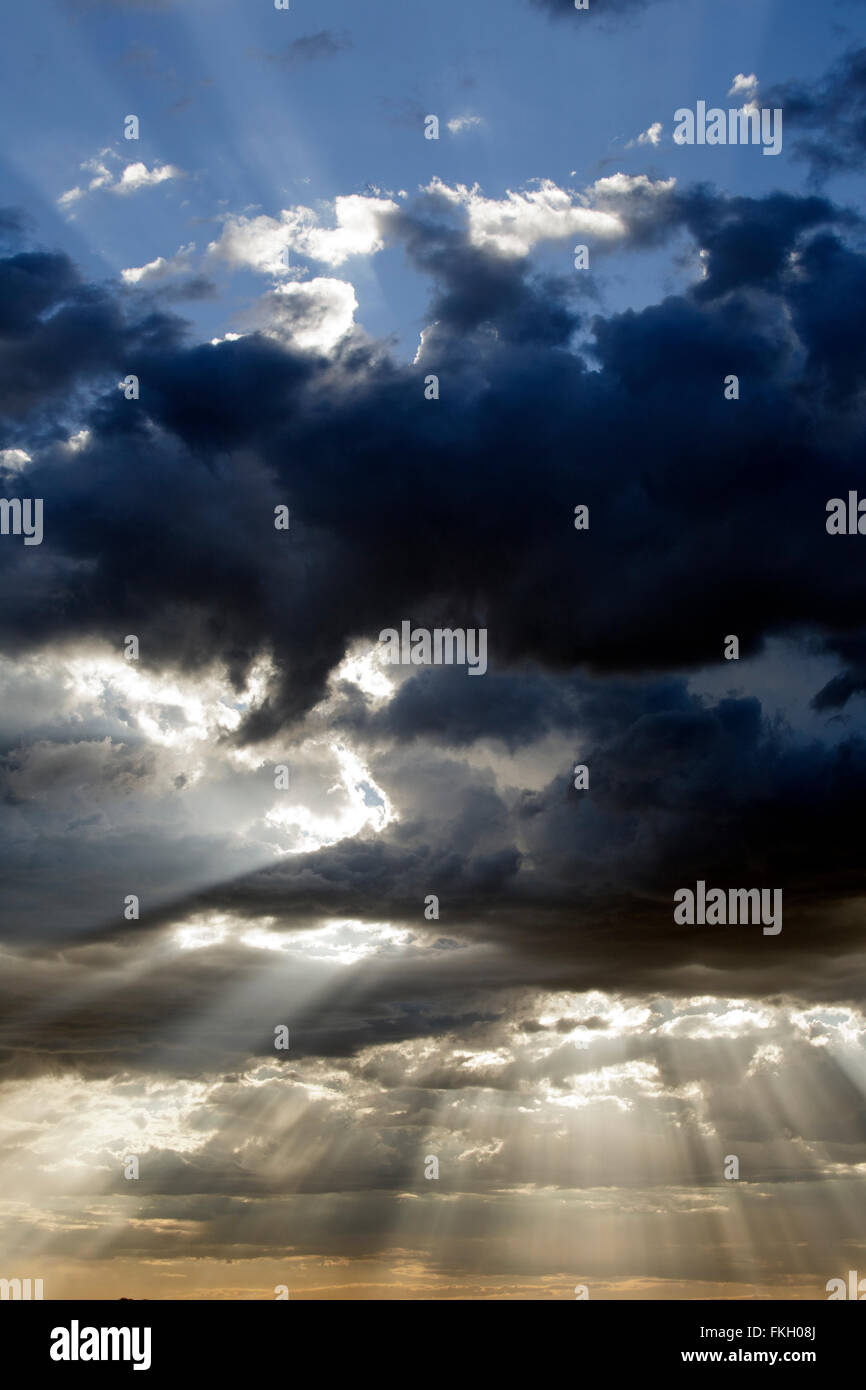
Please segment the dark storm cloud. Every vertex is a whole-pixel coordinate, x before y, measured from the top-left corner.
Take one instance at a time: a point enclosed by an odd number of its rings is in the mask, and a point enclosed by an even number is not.
[[[2,264],[2,315],[0,329],[4,337],[23,336],[34,327],[40,315],[66,295],[76,283],[77,278],[68,259],[64,256],[35,253],[25,253],[5,260]]]
[[[355,687],[346,686],[331,719],[332,726],[368,740],[430,738],[459,749],[484,737],[502,741],[511,750],[530,744],[551,730],[573,728],[577,720],[578,704],[573,684],[566,679],[555,680],[536,671],[497,675],[489,672],[484,681],[466,679],[465,671],[446,668],[422,670],[401,684],[392,700],[374,712]]]
[[[121,1072],[211,1077],[256,1061],[289,1071],[313,1058],[348,1059],[370,1047],[448,1036],[464,1039],[503,1012],[484,991],[501,980],[513,986],[514,974],[502,961],[495,964],[483,989],[451,958],[462,953],[416,944],[384,954],[355,971],[347,993],[345,969],[303,948],[282,953],[250,949],[235,941],[192,950],[167,949],[148,955],[128,932],[126,941],[81,948],[65,959],[6,957],[0,992],[0,1077],[7,1080],[72,1069],[87,1078],[107,1078]],[[275,1052],[274,1028],[288,1021],[291,1026],[291,1052]]]
[[[712,706],[690,695],[680,680],[647,684],[606,680],[569,691],[575,706],[573,729],[591,776],[590,792],[575,791],[569,765],[541,792],[495,790],[450,761],[440,791],[430,768],[416,758],[401,771],[392,752],[373,759],[373,772],[402,808],[402,822],[370,840],[354,839],[307,856],[288,858],[265,870],[196,895],[182,911],[220,910],[244,917],[270,916],[297,925],[344,913],[362,920],[418,923],[426,893],[441,891],[442,928],[495,949],[488,968],[497,981],[574,989],[650,989],[679,970],[683,992],[695,989],[697,967],[712,967],[718,987],[758,996],[770,988],[817,998],[857,998],[864,983],[861,970],[843,960],[857,943],[855,903],[862,889],[857,808],[866,774],[866,745],[855,737],[832,749],[803,739],[763,717],[757,700],[728,698]],[[673,923],[673,892],[702,878],[711,886],[778,886],[784,891],[784,931],[770,943],[757,927],[681,928]],[[466,975],[467,959],[458,953],[424,969],[439,980]],[[397,970],[404,992],[415,972],[409,959]],[[459,739],[467,736],[466,714],[457,706],[454,717]],[[433,735],[448,742],[448,730],[439,725]],[[413,804],[410,777],[422,788]],[[490,736],[479,718],[478,737]]]
[[[0,263],[1,447],[27,448],[4,472],[6,493],[45,497],[45,543],[33,549],[0,537],[0,645],[14,659],[0,671],[0,822],[7,926],[0,971],[0,1072],[7,1251],[42,1257],[192,1261],[389,1259],[393,1272],[553,1278],[696,1280],[797,1281],[809,1294],[860,1257],[857,1181],[866,1142],[857,1021],[832,1003],[863,1000],[861,807],[866,776],[866,739],[810,740],[745,691],[759,664],[722,663],[724,635],[738,632],[745,656],[782,633],[823,648],[813,708],[856,729],[866,687],[866,578],[854,538],[827,538],[824,503],[862,477],[865,267],[855,218],[823,198],[725,198],[709,187],[659,192],[622,183],[623,251],[688,242],[703,278],[639,312],[606,313],[603,245],[588,276],[551,276],[471,243],[463,210],[430,195],[383,219],[383,230],[431,285],[427,328],[414,366],[358,330],[327,358],[284,346],[322,310],[261,296],[262,333],[199,345],[165,306],[214,292],[200,274],[154,290],[88,285],[64,255],[20,248],[27,226],[0,215],[16,252]],[[451,669],[407,672],[387,703],[331,676],[342,657],[406,617],[416,624],[488,627],[492,668],[482,680]],[[673,923],[673,891],[700,878],[712,886],[780,886],[785,929],[682,927]],[[648,0],[593,0],[586,16],[569,1],[533,0],[561,24],[656,15]],[[197,678],[171,683],[103,675],[128,632],[140,635],[143,669]],[[259,58],[288,67],[333,55],[346,45],[324,31]],[[319,802],[302,762],[310,743],[351,755],[334,786],[332,759]],[[309,814],[309,843],[346,836],[311,853],[285,853],[280,812]],[[693,694],[683,673],[712,665],[740,689],[714,701]],[[347,832],[342,809],[357,791],[394,819]],[[793,641],[779,642],[789,710],[807,681]],[[301,807],[274,797],[272,757],[290,759]],[[258,705],[240,692],[255,663],[272,654],[275,674]],[[162,8],[156,0],[80,0],[80,8]],[[141,921],[122,920],[123,893],[141,892]],[[119,1155],[141,1153],[141,1181],[126,1182]],[[739,1153],[743,1183],[723,1182],[722,1157]],[[142,399],[127,402],[114,383],[134,371]],[[441,1156],[440,1183],[424,1181],[425,1154]],[[277,1024],[291,1025],[291,1051],[274,1051]],[[572,527],[576,503],[591,507],[590,531]],[[278,503],[293,511],[289,533],[273,530]],[[576,761],[590,767],[588,792],[571,784]],[[427,373],[439,374],[441,399],[423,400]],[[722,399],[727,374],[739,375],[741,400]],[[438,895],[442,920],[424,920],[429,893]]]
[[[794,146],[796,154],[809,162],[813,176],[820,181],[834,174],[863,168],[866,163],[866,47],[849,51],[816,83],[791,81],[761,92],[761,107],[783,108],[786,129],[799,132]]]
[[[699,188],[658,202],[658,234],[685,226],[707,253],[705,277],[691,290],[642,310],[592,319],[593,372],[568,345],[582,318],[563,286],[469,243],[462,217],[432,197],[390,220],[411,261],[433,280],[433,327],[413,370],[356,334],[328,361],[254,334],[236,342],[186,346],[180,321],[82,285],[63,256],[13,255],[1,266],[9,289],[1,350],[13,366],[12,404],[46,440],[63,438],[64,383],[103,389],[85,418],[92,437],[79,456],[50,441],[8,488],[46,498],[45,543],[29,550],[5,537],[0,554],[9,593],[0,620],[5,647],[20,652],[63,640],[140,635],[143,664],[199,670],[218,658],[240,685],[256,657],[272,648],[278,677],[241,729],[248,742],[296,722],[322,694],[348,643],[410,618],[416,625],[487,626],[492,671],[475,681],[462,672],[422,672],[379,714],[344,694],[335,719],[372,747],[374,774],[401,808],[401,821],[380,838],[359,837],[150,911],[141,929],[199,909],[308,925],[327,915],[416,923],[426,893],[448,893],[446,929],[499,947],[489,966],[499,983],[649,988],[660,971],[710,964],[732,988],[762,992],[768,979],[755,951],[772,949],[775,985],[825,996],[856,993],[858,979],[842,984],[837,964],[852,940],[844,902],[863,887],[854,829],[865,761],[858,739],[833,752],[767,728],[756,701],[732,700],[704,709],[678,681],[600,682],[581,676],[719,664],[725,635],[737,632],[745,655],[773,632],[819,627],[833,643],[860,634],[866,581],[845,539],[826,536],[825,499],[858,484],[862,460],[860,296],[865,259],[839,238],[851,219],[820,198],[725,199]],[[416,737],[448,749],[488,738],[516,750],[550,733],[577,738],[594,780],[588,798],[571,789],[567,765],[543,792],[510,793],[438,753],[420,764],[406,749]],[[673,928],[671,893],[700,877],[723,885],[783,887],[785,932],[770,944],[749,928],[704,935]],[[115,894],[126,855],[176,895],[182,877],[154,869],[195,855],[206,883],[222,855],[227,876],[238,870],[230,840],[173,835],[171,851],[150,827],[133,850],[134,829],[116,832],[100,881]],[[40,849],[31,843],[13,887],[15,931],[27,932]],[[59,826],[49,882],[73,881],[62,897],[82,924],[74,884],[75,840],[63,854]],[[140,376],[140,402],[102,385],[109,367]],[[444,952],[438,972],[460,979],[460,952]],[[292,507],[291,532],[273,530],[276,504]],[[91,892],[94,930],[116,920]],[[423,377],[440,374],[442,399],[424,401]],[[591,507],[590,531],[573,530],[576,503]],[[741,400],[723,400],[727,373],[740,375]],[[410,961],[393,988],[420,989]],[[574,957],[575,918],[587,949]],[[818,957],[817,905],[826,911]]]
[[[79,386],[105,386],[109,373],[143,349],[164,350],[182,333],[183,323],[149,308],[140,318],[125,316],[116,295],[107,290],[83,282],[67,255],[37,251],[17,253],[0,261],[0,407],[6,430],[26,417],[30,428],[38,428],[41,412],[52,403],[74,408],[74,393]]]
[[[840,657],[846,668],[841,674],[834,677],[813,697],[812,706],[819,711],[837,710],[843,708],[853,696],[866,692],[866,637],[861,634],[828,639],[827,647]]]
[[[188,861],[210,883],[229,867],[229,842],[180,836],[168,825],[163,839],[105,828],[91,849],[69,835],[15,848],[20,867],[6,885],[8,929],[28,952],[4,965],[0,1067],[8,1077],[71,1066],[98,1077],[126,1068],[194,1073],[230,1070],[241,1056],[273,1056],[273,1023],[292,1018],[292,1056],[349,1057],[369,1046],[446,1036],[493,1018],[516,992],[528,989],[693,994],[712,989],[740,997],[788,994],[808,1000],[858,1000],[864,989],[858,901],[862,893],[859,818],[866,750],[857,738],[829,750],[764,719],[755,699],[727,699],[712,707],[688,694],[682,681],[644,682],[570,682],[571,728],[591,773],[590,792],[575,792],[568,767],[540,792],[493,788],[489,773],[443,757],[387,750],[371,761],[376,776],[401,808],[402,819],[375,838],[355,837],[312,854],[283,857],[262,871],[217,884],[164,909],[155,894]],[[217,913],[250,925],[269,918],[277,931],[314,928],[324,919],[399,923],[410,934],[401,946],[381,947],[352,968],[350,987],[332,974],[315,941],[283,957],[228,941],[180,954],[151,946],[153,930]],[[700,879],[712,886],[781,886],[784,896],[784,931],[770,942],[757,927],[676,927],[672,919],[673,892]],[[129,925],[114,912],[105,941],[69,951],[68,924],[99,926],[97,903],[119,895],[135,864],[144,893],[142,921]],[[80,761],[59,748],[52,758],[52,796],[81,775]],[[112,773],[133,786],[143,769],[130,755]],[[424,922],[423,903],[430,892],[440,895],[441,921]],[[27,805],[35,788],[17,783]],[[484,1085],[512,1084],[490,1073]],[[454,717],[465,736],[465,714]]]
[[[707,252],[706,277],[694,290],[698,301],[716,298],[730,291],[749,287],[784,295],[794,292],[795,286],[788,273],[790,257],[804,233],[831,223],[855,227],[860,219],[820,197],[802,197],[781,193],[771,193],[762,198],[732,197],[721,201],[711,188],[699,187],[674,197],[674,209],[700,246]],[[806,243],[802,249],[809,255],[812,243]]]
[[[538,349],[565,346],[581,322],[572,304],[575,293],[574,282],[563,277],[527,275],[521,260],[500,257],[468,244],[461,215],[443,198],[434,194],[421,200],[421,213],[393,213],[386,219],[390,232],[403,243],[413,265],[436,284],[428,314],[433,323],[446,325],[447,350],[451,351],[462,334],[473,333],[483,326],[502,336],[508,343],[532,345]]]
[[[849,220],[820,199],[726,200],[701,190],[658,209],[664,227],[689,226],[708,244],[707,276],[694,290],[643,310],[593,319],[595,373],[566,346],[582,320],[562,284],[534,276],[523,261],[479,251],[430,204],[391,223],[417,267],[433,278],[433,326],[415,370],[396,365],[375,345],[350,337],[332,362],[294,353],[259,334],[213,346],[184,346],[179,322],[155,310],[130,322],[108,292],[81,288],[64,257],[11,258],[4,267],[11,291],[3,350],[11,368],[6,403],[50,427],[52,398],[74,381],[98,379],[110,363],[141,378],[141,402],[127,402],[113,385],[90,414],[91,444],[78,470],[44,451],[27,472],[29,489],[46,500],[46,541],[38,550],[4,545],[0,562],[28,576],[3,612],[2,637],[15,648],[79,632],[141,636],[145,662],[197,664],[218,656],[240,679],[257,653],[272,643],[279,676],[266,702],[247,719],[243,737],[258,738],[310,708],[351,637],[368,638],[405,617],[425,626],[487,626],[493,668],[534,660],[550,669],[635,670],[718,661],[724,635],[737,631],[744,653],[791,624],[859,625],[866,581],[823,527],[825,498],[856,484],[860,442],[852,407],[862,375],[855,300],[864,259],[819,224]],[[273,507],[282,501],[292,509],[291,535],[273,532]],[[424,401],[423,377],[432,370],[442,377],[441,401]],[[576,534],[571,520],[578,501],[591,507],[591,530]],[[741,401],[722,399],[727,373],[741,375]],[[828,275],[841,297],[828,321]],[[757,258],[764,278],[757,290],[751,264]]]
[[[866,359],[866,345],[845,314],[841,315],[834,308],[842,298],[861,301],[866,291],[866,258],[850,251],[832,234],[821,234],[803,248],[800,264],[804,276],[792,287],[790,298],[795,323],[808,352],[806,375],[820,387],[827,387],[833,402],[861,405]],[[825,294],[821,297],[809,293],[808,284],[823,282]],[[839,426],[844,429],[846,421],[840,418]]]

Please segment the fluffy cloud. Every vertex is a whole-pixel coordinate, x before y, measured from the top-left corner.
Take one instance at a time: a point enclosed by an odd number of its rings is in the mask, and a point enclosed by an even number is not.
[[[661,122],[655,122],[650,125],[648,129],[640,134],[637,138],[638,145],[646,145],[657,146],[660,142],[663,127]]]
[[[332,278],[317,277],[309,281],[281,284],[261,299],[251,318],[269,335],[305,351],[330,352],[352,328],[358,304],[352,284]]]
[[[121,280],[130,285],[151,285],[165,280],[179,273],[187,272],[191,267],[195,244],[190,242],[187,246],[181,246],[171,259],[160,256],[140,267],[130,267],[121,271]]]
[[[227,218],[220,238],[208,247],[209,254],[232,265],[271,275],[286,274],[289,268],[285,260],[286,249],[293,249],[303,256],[332,267],[341,265],[352,256],[361,255],[369,256],[381,250],[384,244],[381,223],[384,215],[397,210],[397,204],[386,198],[350,195],[335,198],[333,207],[334,227],[321,227],[318,216],[312,209],[301,207],[282,211],[278,219],[262,214],[256,217],[232,216]]]
[[[755,74],[744,74],[740,73],[735,76],[728,92],[728,96],[743,96],[747,102],[751,102],[757,94],[758,80]]]
[[[493,250],[503,255],[524,256],[540,241],[562,239],[575,235],[591,236],[603,242],[612,242],[626,235],[624,224],[616,215],[581,205],[569,192],[560,188],[551,180],[540,180],[537,188],[517,193],[509,191],[503,199],[487,199],[476,185],[471,189],[464,185],[450,186],[435,178],[426,190],[433,197],[459,205],[466,209],[470,240],[473,245]]]
[[[57,203],[63,208],[71,207],[83,198],[86,193],[101,189],[123,196],[172,180],[184,177],[183,171],[171,164],[155,164],[150,170],[142,160],[127,164],[116,177],[101,160],[86,162],[80,167],[94,171],[94,176],[85,187],[76,186],[60,195]]]

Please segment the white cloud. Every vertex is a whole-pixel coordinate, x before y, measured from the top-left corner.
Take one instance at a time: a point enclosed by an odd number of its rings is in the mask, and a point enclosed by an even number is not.
[[[465,114],[453,118],[447,122],[447,127],[452,134],[458,134],[473,127],[480,125],[482,121],[480,117]]]
[[[649,128],[638,136],[637,143],[642,145],[649,144],[656,146],[659,144],[663,127],[661,122],[653,122]]]
[[[466,208],[470,239],[475,246],[492,248],[505,255],[524,256],[539,242],[581,235],[612,243],[628,236],[626,201],[632,197],[642,204],[671,190],[675,180],[653,181],[644,176],[615,175],[599,181],[582,195],[559,187],[553,180],[538,180],[532,187],[516,192],[508,190],[502,199],[485,198],[479,186],[448,185],[436,177],[423,190]],[[321,226],[322,214],[304,206],[281,210],[278,216],[230,214],[225,217],[220,237],[208,245],[207,254],[230,265],[274,277],[286,285],[303,279],[303,268],[292,265],[292,252],[336,269],[353,255],[374,255],[386,245],[386,217],[399,208],[392,198],[373,189],[373,194],[338,196],[330,207],[334,226]],[[168,272],[168,263],[160,259],[146,266],[124,272],[124,277],[154,278]],[[656,143],[661,125],[649,127]],[[608,206],[616,196],[619,206]]]
[[[624,199],[641,197],[655,199],[660,198],[671,192],[676,184],[676,179],[672,177],[666,180],[652,180],[646,175],[629,175],[622,172],[598,179],[588,190],[597,200]]]
[[[551,180],[540,180],[538,188],[518,193],[507,190],[505,198],[499,200],[484,198],[477,184],[470,189],[462,184],[452,188],[435,178],[425,190],[465,206],[468,215],[470,239],[476,246],[492,248],[505,255],[525,256],[538,241],[567,238],[575,233],[613,241],[623,234],[624,229],[618,217],[574,203],[571,193],[560,188]]]
[[[5,448],[0,451],[0,468],[8,472],[15,472],[22,471],[31,460],[31,456],[20,448]]]
[[[80,169],[92,172],[93,176],[86,187],[76,186],[61,194],[57,201],[59,206],[68,207],[78,201],[87,193],[103,188],[109,192],[124,195],[173,179],[183,177],[183,171],[171,164],[155,165],[149,170],[143,162],[136,162],[126,165],[117,180],[101,158],[84,161]]]
[[[81,167],[91,171],[94,175],[88,185],[88,190],[91,191],[103,186],[110,186],[113,178],[111,172],[106,166],[102,158],[84,161]]]
[[[628,235],[628,201],[633,198],[640,204],[670,191],[676,180],[652,181],[644,175],[631,176],[620,173],[597,181],[583,196],[560,188],[551,180],[540,180],[535,188],[517,193],[510,190],[499,200],[485,198],[476,184],[471,189],[464,185],[450,187],[436,178],[424,190],[467,208],[470,240],[477,246],[492,248],[504,255],[526,256],[539,241],[564,239],[575,235],[592,237],[596,243],[615,243]],[[594,206],[600,202],[617,205],[604,207]]]
[[[278,285],[260,301],[254,314],[264,333],[300,350],[329,352],[354,325],[354,315],[358,305],[353,286],[348,282],[332,278],[317,277],[308,282],[291,282]]]
[[[157,257],[156,259],[140,267],[126,268],[121,271],[122,280],[130,284],[138,284],[145,280],[152,280],[164,278],[170,263],[165,257]]]
[[[423,360],[426,345],[430,341],[434,339],[434,332],[438,322],[437,321],[421,330],[419,336],[419,344],[413,361],[413,365],[417,365]]]
[[[143,266],[123,269],[120,274],[125,283],[134,285],[162,281],[177,273],[189,270],[196,244],[192,242],[187,245],[180,247],[172,258],[159,257]]]
[[[727,94],[731,96],[743,96],[750,102],[756,94],[758,86],[758,80],[755,74],[746,75],[741,73],[734,77],[732,85]]]
[[[384,245],[381,228],[381,215],[397,210],[397,204],[387,198],[350,195],[337,197],[333,203],[334,227],[321,227],[317,213],[305,206],[282,210],[278,218],[261,215],[256,217],[230,216],[226,218],[220,239],[208,245],[208,253],[235,265],[272,275],[288,275],[292,269],[284,263],[284,252],[294,250],[308,258],[333,267],[343,264],[352,255],[375,255]]]
[[[159,166],[155,164],[152,170],[148,170],[144,162],[136,162],[125,167],[118,182],[111,186],[111,191],[120,194],[125,194],[136,191],[141,188],[148,187],[182,176],[182,171],[173,165],[168,164]]]

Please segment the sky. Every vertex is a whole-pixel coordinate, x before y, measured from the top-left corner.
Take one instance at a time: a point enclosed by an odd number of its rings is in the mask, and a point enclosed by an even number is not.
[[[833,534],[827,505],[864,487],[866,22],[863,0],[589,0],[441,0],[436,6],[301,0],[55,0],[9,15],[0,86],[0,498],[42,500],[42,536],[0,533],[0,1278],[42,1278],[47,1299],[549,1300],[825,1299],[828,1280],[866,1273],[866,1040],[861,807],[866,786],[866,577],[857,529]],[[402,626],[486,633],[486,666],[388,663],[381,633]],[[677,142],[678,111],[781,111],[781,147]],[[684,920],[674,895],[698,887],[780,893],[779,923]]]

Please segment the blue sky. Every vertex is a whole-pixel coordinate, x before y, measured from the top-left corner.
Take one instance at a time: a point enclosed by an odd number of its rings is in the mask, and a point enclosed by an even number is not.
[[[724,6],[673,0],[619,19],[578,12],[553,20],[526,0],[494,5],[383,3],[361,9],[347,0],[295,0],[290,10],[198,0],[160,7],[68,3],[49,8],[17,7],[11,22],[15,57],[0,93],[4,129],[16,132],[5,153],[6,192],[36,216],[41,242],[66,250],[97,279],[168,256],[194,241],[199,253],[218,233],[222,214],[258,211],[271,216],[300,203],[316,208],[372,186],[412,194],[435,175],[450,185],[478,183],[486,196],[499,198],[540,178],[577,190],[617,170],[685,181],[709,179],[732,193],[759,194],[771,187],[802,188],[805,172],[789,144],[772,162],[752,148],[678,148],[671,143],[674,109],[700,99],[726,107],[734,75],[755,73],[763,89],[791,77],[816,80],[853,37],[858,3],[811,4],[806,0],[725,0]],[[406,351],[414,351],[427,291],[407,269],[399,248],[349,266],[360,304],[357,319],[375,335],[398,333]],[[124,161],[174,165],[185,176],[122,200],[98,193],[74,209],[74,221],[56,205],[61,194],[81,180],[79,166],[108,147]],[[671,272],[669,259],[649,257],[631,269],[615,262],[597,287],[608,307],[650,302]],[[259,285],[243,273],[223,282],[218,300],[187,309],[204,334],[222,334]],[[323,33],[331,36],[336,52],[286,63],[289,44]],[[565,274],[571,266],[569,247],[564,243],[541,258]],[[626,147],[658,120],[665,127],[659,145]],[[142,120],[139,142],[122,140],[122,120],[130,112]],[[424,141],[422,118],[432,112],[441,118],[441,139]],[[463,115],[480,121],[452,135],[445,123]],[[844,177],[834,182],[834,195],[844,200],[853,190]]]

